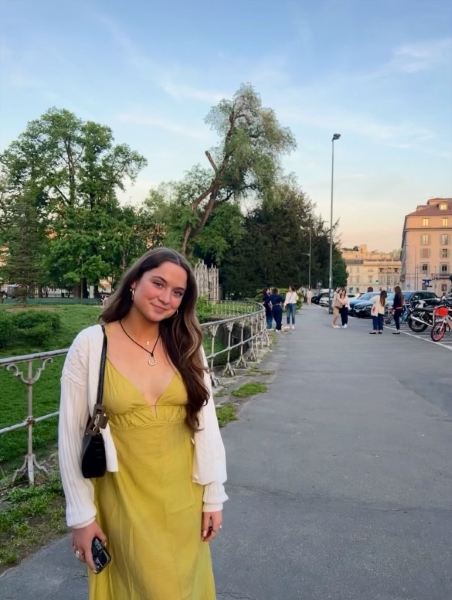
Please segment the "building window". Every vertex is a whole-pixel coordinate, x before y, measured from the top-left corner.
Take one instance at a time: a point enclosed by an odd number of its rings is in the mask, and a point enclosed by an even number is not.
[[[443,245],[449,245],[449,234],[441,234],[440,239],[440,244]]]
[[[357,284],[359,283],[359,279],[360,279],[358,275],[355,279]]]
[[[442,226],[444,227],[448,227],[448,218],[443,218],[442,221]]]
[[[430,245],[430,235],[428,234],[424,234],[422,235],[421,236],[421,245],[424,246]]]
[[[429,219],[427,218],[423,218],[423,222],[422,223],[423,227],[428,227],[429,225]]]
[[[441,248],[440,251],[440,258],[449,258],[449,249],[445,248]]]
[[[430,258],[430,249],[428,248],[422,248],[420,252],[420,255],[422,259],[425,259]]]
[[[443,292],[447,292],[447,284],[441,284],[441,291]]]
[[[446,203],[442,203],[439,205],[439,209],[442,210],[447,210],[447,205]]]
[[[441,264],[440,269],[441,267],[441,273],[448,273],[449,271],[449,264]]]
[[[372,276],[368,276],[368,283],[372,283]]]
[[[424,264],[421,265],[421,269],[422,273],[428,273],[429,271],[429,265],[424,263]]]

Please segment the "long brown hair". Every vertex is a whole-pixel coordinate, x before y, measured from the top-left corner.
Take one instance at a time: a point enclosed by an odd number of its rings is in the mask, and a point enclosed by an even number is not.
[[[123,276],[118,288],[110,298],[107,306],[99,318],[105,323],[109,323],[123,319],[127,316],[133,304],[131,289],[132,284],[140,280],[145,273],[158,267],[165,262],[170,262],[183,268],[187,275],[187,286],[176,316],[163,320],[159,325],[159,330],[164,348],[170,360],[181,376],[187,390],[188,402],[186,406],[186,423],[193,430],[197,430],[199,426],[198,413],[207,402],[209,398],[209,392],[204,381],[204,373],[206,369],[201,353],[202,333],[196,314],[196,304],[198,293],[195,276],[187,260],[180,254],[174,250],[165,248],[157,248],[147,252],[133,264]]]
[[[401,305],[403,306],[404,302],[404,298],[400,286],[395,286],[394,290],[395,294],[395,296],[398,296],[400,300]]]
[[[380,303],[382,307],[384,307],[386,302],[387,294],[388,293],[384,290],[382,290],[380,294]]]

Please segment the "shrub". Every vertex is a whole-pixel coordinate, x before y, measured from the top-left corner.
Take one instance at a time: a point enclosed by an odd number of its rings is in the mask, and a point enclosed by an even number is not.
[[[8,342],[13,336],[14,328],[11,316],[7,313],[1,310],[0,315],[0,348],[5,347]]]
[[[15,336],[19,339],[27,340],[29,342],[35,343],[39,345],[49,340],[54,332],[60,328],[60,318],[58,314],[44,311],[40,311],[24,310],[25,311],[15,312],[12,316],[12,322]]]
[[[197,316],[200,323],[206,322],[210,318],[212,314],[212,310],[211,303],[204,297],[199,297],[197,301],[196,310]]]

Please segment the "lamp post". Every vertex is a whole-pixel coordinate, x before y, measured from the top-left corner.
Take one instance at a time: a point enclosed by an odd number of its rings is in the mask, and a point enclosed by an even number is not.
[[[331,196],[330,219],[330,246],[329,269],[329,313],[332,313],[332,299],[333,277],[333,201],[334,179],[334,142],[340,139],[341,134],[335,133],[332,138],[332,161],[331,184]]]
[[[306,228],[300,227],[300,229],[305,231],[309,230],[309,253],[300,253],[309,257],[309,266],[308,285],[308,289],[311,289],[311,276],[312,254],[312,228],[310,224],[309,228]]]

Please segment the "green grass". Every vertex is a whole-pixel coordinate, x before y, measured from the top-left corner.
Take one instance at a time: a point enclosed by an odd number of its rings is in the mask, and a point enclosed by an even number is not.
[[[217,416],[220,428],[226,426],[229,422],[237,420],[234,404],[228,403],[224,405],[216,408]]]
[[[2,498],[3,507],[0,511],[0,574],[3,567],[17,563],[32,551],[67,532],[64,515],[64,498],[61,483],[57,473],[52,473],[43,483],[34,487],[22,488],[17,487],[5,493]]]
[[[250,382],[243,385],[239,388],[233,391],[232,394],[233,395],[240,398],[243,398],[266,392],[269,388],[265,385],[260,383],[254,382]]]
[[[36,347],[26,346],[20,343],[13,347],[9,346],[0,352],[0,358],[43,351],[67,348],[71,344],[77,333],[84,328],[97,322],[101,307],[79,305],[36,309],[58,311],[61,321],[61,328],[52,338],[51,342],[42,347]],[[1,368],[0,373],[0,429],[23,421],[27,415],[26,386],[10,373]],[[33,387],[33,416],[38,417],[59,410],[59,385],[64,357],[56,357],[52,363],[48,363],[39,380]],[[27,446],[27,432],[25,428],[0,435],[0,467],[5,470],[9,469],[9,461],[25,454]],[[39,450],[55,442],[57,433],[57,417],[36,424],[33,429],[34,450]],[[0,310],[25,310],[17,307],[5,307],[1,306]],[[40,365],[37,360],[34,365],[34,370]],[[23,371],[26,367],[25,363],[19,366]]]

